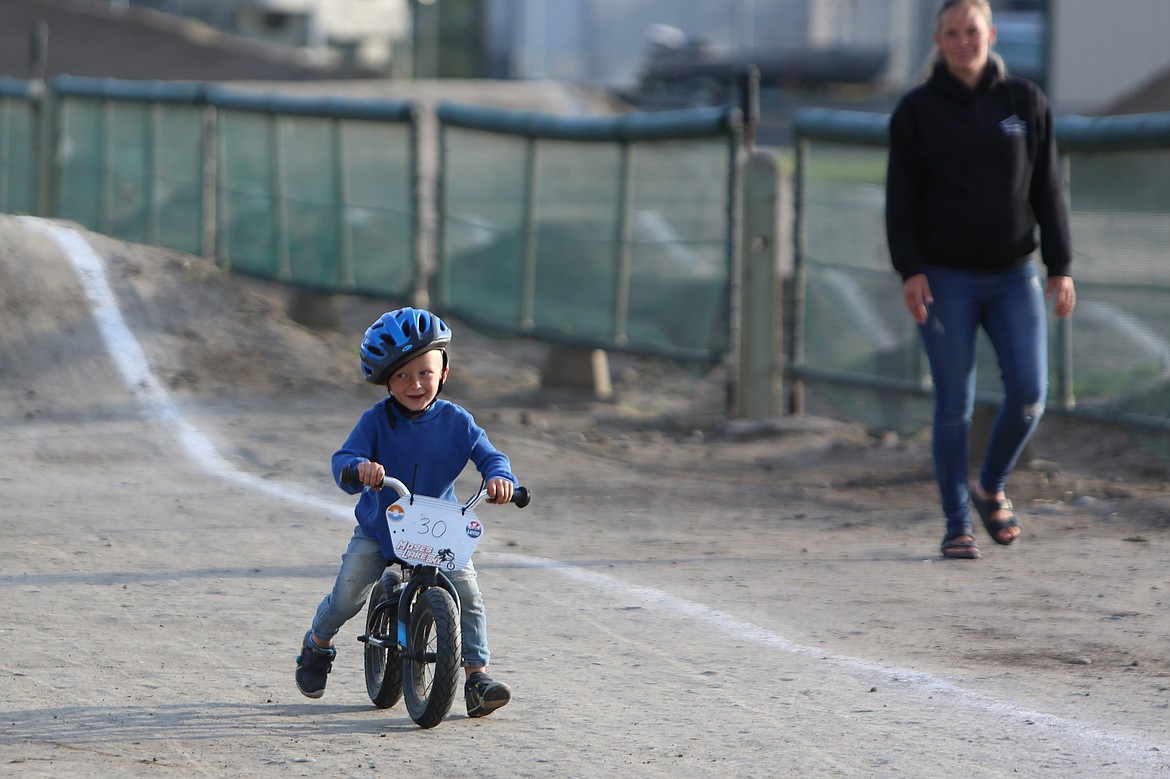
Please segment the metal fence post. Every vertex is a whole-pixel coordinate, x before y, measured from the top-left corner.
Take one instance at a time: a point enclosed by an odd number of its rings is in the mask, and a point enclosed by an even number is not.
[[[3,164],[0,168],[0,212],[9,212],[10,167],[11,152],[10,131],[12,122],[10,101],[6,99],[0,99],[0,160]]]
[[[614,339],[616,344],[624,346],[628,341],[629,306],[630,294],[633,188],[633,161],[634,153],[633,144],[624,140],[620,145],[620,177],[617,207],[616,252],[617,263],[614,317]]]
[[[223,262],[225,255],[221,253],[218,231],[220,215],[220,197],[218,175],[218,112],[213,106],[205,105],[201,118],[200,155],[202,160],[201,181],[201,256],[219,264]]]
[[[737,375],[736,406],[731,410],[737,417],[764,418],[778,415],[781,384],[782,323],[778,274],[779,221],[780,216],[779,168],[775,155],[765,151],[753,151],[744,163],[743,188],[742,260],[740,345]]]
[[[348,290],[355,286],[354,260],[351,234],[347,211],[348,195],[348,178],[346,169],[344,128],[340,120],[334,118],[329,121],[331,154],[334,176],[333,184],[334,194],[334,216],[336,227],[336,248],[338,259],[338,266],[337,280],[341,287]]]
[[[54,201],[52,193],[53,179],[52,165],[55,154],[54,144],[56,138],[54,113],[56,109],[45,80],[49,29],[47,23],[41,20],[35,23],[30,33],[30,107],[32,123],[33,160],[36,167],[33,183],[35,188],[31,201],[33,213],[43,217],[53,216]]]
[[[420,125],[423,120],[423,110],[416,106],[409,110],[409,166],[410,188],[409,201],[411,214],[410,227],[410,244],[413,248],[414,257],[413,270],[413,295],[415,306],[429,309],[432,283],[431,273],[434,268],[435,278],[441,278],[438,263],[444,249],[444,229],[443,220],[445,215],[444,194],[441,188],[443,178],[442,171],[445,167],[444,130],[440,123],[438,128],[437,171],[433,178],[435,188],[431,202],[436,211],[429,214],[422,213],[425,200],[422,190],[424,186],[424,168],[421,160],[423,141]],[[429,231],[426,226],[430,218],[435,219]]]
[[[113,114],[114,108],[111,99],[103,97],[99,99],[101,120],[99,124],[98,190],[99,194],[99,231],[107,236],[113,234],[113,218],[112,213],[114,197],[113,174]]]
[[[806,240],[806,213],[808,140],[799,137],[796,142],[795,175],[793,187],[793,242],[792,321],[791,353],[789,357],[789,366],[802,366],[804,362],[805,314],[805,288],[807,272],[804,254]],[[804,383],[799,377],[789,376],[788,414],[804,414]]]
[[[147,130],[145,140],[147,148],[143,150],[147,166],[145,178],[146,232],[148,244],[161,245],[161,216],[162,204],[161,189],[158,184],[161,166],[160,144],[162,136],[161,125],[161,104],[156,102],[145,105]]]
[[[283,281],[288,280],[292,275],[290,257],[284,163],[283,128],[282,117],[273,112],[268,117],[271,186],[273,199],[271,207],[274,229],[275,254],[277,261],[276,279]]]
[[[538,229],[537,208],[539,189],[539,144],[535,136],[527,139],[525,167],[524,215],[523,234],[522,299],[521,330],[530,332],[535,326],[535,281],[537,258],[537,233]]]

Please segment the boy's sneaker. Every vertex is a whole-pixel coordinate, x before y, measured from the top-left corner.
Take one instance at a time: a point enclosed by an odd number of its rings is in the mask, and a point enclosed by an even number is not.
[[[485,672],[475,672],[468,679],[465,686],[465,697],[468,716],[472,718],[483,717],[504,706],[510,701],[511,691],[506,684],[492,680]]]
[[[336,654],[336,648],[323,648],[319,646],[311,639],[311,631],[305,634],[302,650],[300,655],[296,658],[297,666],[295,677],[297,686],[301,693],[310,698],[320,698],[324,693],[329,672]]]

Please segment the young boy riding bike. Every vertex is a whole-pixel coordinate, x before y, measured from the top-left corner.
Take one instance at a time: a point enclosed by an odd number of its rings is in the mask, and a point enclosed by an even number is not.
[[[469,412],[453,402],[437,399],[449,372],[447,346],[451,340],[451,330],[439,317],[428,311],[406,307],[384,314],[366,330],[359,353],[366,381],[385,387],[390,395],[364,412],[340,449],[332,456],[332,471],[337,484],[349,494],[361,493],[354,512],[358,522],[345,553],[332,591],[320,603],[297,660],[296,683],[301,692],[312,699],[322,697],[336,652],[332,640],[344,623],[359,613],[394,554],[384,511],[398,497],[393,490],[380,490],[387,473],[405,483],[413,493],[455,501],[454,482],[470,460],[486,482],[487,502],[502,504],[510,502],[516,482],[507,456],[495,449]],[[506,684],[492,680],[486,672],[489,656],[485,610],[475,570],[471,561],[464,569],[448,574],[459,595],[466,705],[468,717],[483,717],[508,703],[512,694]],[[341,482],[342,470],[354,466],[364,489]]]

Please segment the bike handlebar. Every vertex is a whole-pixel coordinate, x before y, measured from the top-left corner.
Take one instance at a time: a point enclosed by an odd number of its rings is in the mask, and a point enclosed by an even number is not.
[[[519,508],[525,508],[531,502],[531,493],[529,489],[523,486],[517,486],[510,501]],[[356,487],[362,485],[355,466],[347,466],[342,469],[340,480],[342,484]],[[404,483],[395,477],[385,476],[383,480],[383,486],[393,488],[402,497],[408,497],[411,493]],[[466,504],[464,508],[471,508],[487,496],[487,492],[484,488],[478,495]]]

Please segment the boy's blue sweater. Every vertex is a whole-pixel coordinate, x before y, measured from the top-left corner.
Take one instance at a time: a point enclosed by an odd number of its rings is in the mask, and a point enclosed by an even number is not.
[[[455,502],[454,482],[470,461],[485,480],[500,477],[515,482],[508,457],[494,447],[469,412],[457,404],[440,399],[421,415],[413,419],[406,417],[386,398],[365,411],[340,449],[332,456],[332,470],[336,483],[349,494],[362,493],[355,508],[355,515],[365,534],[378,539],[388,560],[395,559],[384,512],[398,497],[393,489],[367,491],[341,482],[341,473],[345,467],[368,461],[380,463],[388,475],[399,479],[415,494],[441,498]],[[394,414],[394,427],[390,423],[389,414]]]

